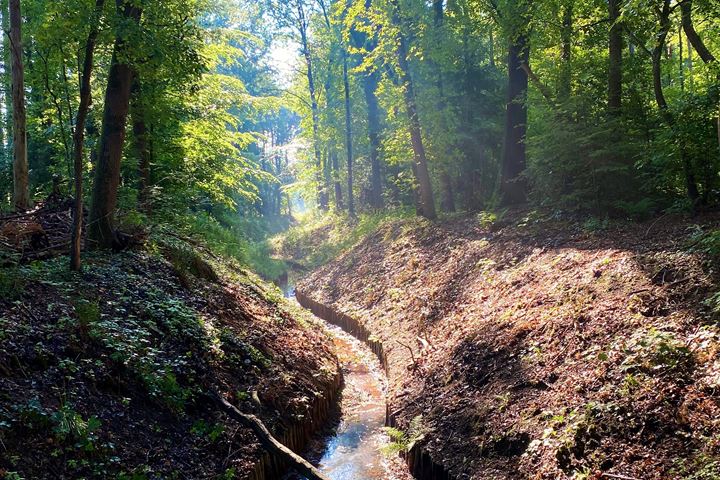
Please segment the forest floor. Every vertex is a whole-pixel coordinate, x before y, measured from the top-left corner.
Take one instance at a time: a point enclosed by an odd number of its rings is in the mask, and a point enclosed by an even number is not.
[[[690,219],[668,216],[644,223],[579,222],[570,218],[546,217],[530,212],[510,212],[500,218],[485,213],[432,223],[416,220],[385,221],[368,236],[302,281],[297,288],[319,302],[359,319],[384,344],[389,363],[389,403],[402,427],[420,423],[419,444],[458,479],[682,479],[707,480],[720,478],[720,342],[717,260],[720,248],[718,215]]]
[[[279,291],[267,288],[245,271],[200,255],[192,246],[168,236],[162,241],[149,240],[144,247],[117,254],[87,254],[83,274],[69,273],[67,256],[0,268],[0,479],[194,479],[249,478],[263,452],[252,432],[220,413],[204,395],[215,389],[244,412],[258,415],[275,434],[307,420],[316,402],[338,381],[338,363],[326,334],[308,317],[281,302]]]

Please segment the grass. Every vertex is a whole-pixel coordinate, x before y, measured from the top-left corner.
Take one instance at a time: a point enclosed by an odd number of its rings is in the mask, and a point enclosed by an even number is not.
[[[315,268],[328,262],[376,231],[383,225],[396,220],[415,218],[413,210],[403,208],[387,211],[372,213],[365,213],[354,219],[350,219],[347,215],[334,213],[320,216],[309,214],[299,219],[299,224],[280,234],[271,239],[271,245],[275,251],[282,252],[284,256],[292,258],[307,268]]]

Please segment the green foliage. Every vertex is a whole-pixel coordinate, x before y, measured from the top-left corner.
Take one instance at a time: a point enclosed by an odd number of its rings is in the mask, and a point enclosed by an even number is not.
[[[22,293],[24,288],[25,282],[23,275],[20,273],[18,268],[0,268],[0,298],[2,298],[10,301],[18,299]]]
[[[702,454],[695,458],[684,461],[678,461],[676,467],[673,469],[672,474],[683,480],[714,480],[720,477],[720,461],[715,456]]]
[[[310,268],[316,267],[335,257],[341,252],[349,248],[379,229],[381,225],[397,220],[411,217],[412,213],[406,209],[398,209],[360,215],[357,219],[350,221],[344,216],[325,216],[312,218],[292,228],[272,240],[275,248],[301,261],[304,266]]]
[[[391,442],[381,448],[383,453],[388,456],[397,455],[398,453],[407,454],[413,449],[416,444],[425,438],[427,430],[424,426],[422,416],[420,415],[413,418],[406,432],[392,427],[386,427],[383,429],[390,438]]]
[[[53,432],[60,441],[74,441],[76,447],[86,452],[90,452],[94,451],[96,447],[97,437],[96,433],[102,424],[98,418],[92,417],[86,420],[67,403],[63,403],[57,411],[52,414],[52,420],[54,425]]]
[[[630,340],[626,348],[627,355],[622,364],[622,369],[629,372],[642,372],[648,374],[660,374],[671,373],[679,376],[689,374],[694,365],[694,359],[692,353],[686,344],[678,339],[670,332],[661,331],[654,328],[638,331]]]

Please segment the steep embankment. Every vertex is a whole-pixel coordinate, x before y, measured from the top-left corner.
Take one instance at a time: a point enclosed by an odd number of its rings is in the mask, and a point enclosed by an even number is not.
[[[717,290],[712,264],[690,249],[690,223],[666,218],[642,225],[623,225],[592,234],[574,223],[554,220],[537,221],[519,214],[494,223],[483,215],[430,225],[416,220],[386,223],[382,228],[298,285],[298,290],[323,305],[356,318],[384,347],[389,369],[391,415],[404,428],[414,419],[422,425],[419,445],[456,478],[488,479],[545,478],[720,479],[720,388],[719,333],[711,296]],[[717,219],[705,219],[706,226],[717,226]]]
[[[86,257],[83,275],[68,273],[66,257],[0,270],[0,479],[96,479],[224,478],[279,479],[281,466],[264,454],[252,432],[219,412],[206,393],[216,389],[243,412],[257,414],[280,440],[298,452],[314,430],[321,426],[340,384],[337,361],[322,330],[289,313],[273,293],[242,272],[218,263],[211,265],[186,244],[171,241],[150,246],[150,250]]]

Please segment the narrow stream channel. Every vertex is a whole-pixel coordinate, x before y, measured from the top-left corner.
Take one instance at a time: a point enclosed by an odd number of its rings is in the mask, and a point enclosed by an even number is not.
[[[387,444],[387,438],[383,431],[385,423],[387,382],[379,361],[367,346],[338,327],[326,324],[335,344],[336,352],[343,368],[344,384],[340,402],[340,419],[332,435],[325,439],[322,451],[310,452],[310,456],[317,460],[318,468],[332,480],[404,480],[412,478],[405,471],[405,464],[399,458],[387,458],[381,451],[382,447]],[[294,287],[283,288],[286,297],[294,299]],[[296,474],[289,474],[285,480],[298,480],[304,478]]]

